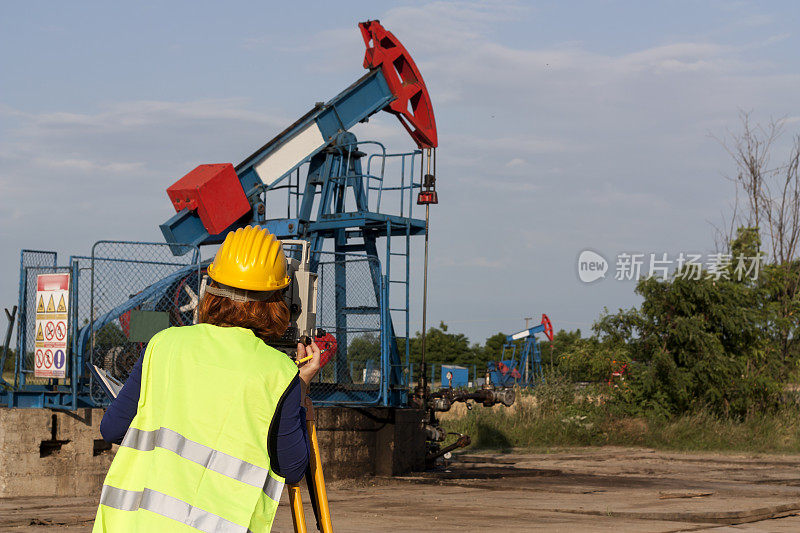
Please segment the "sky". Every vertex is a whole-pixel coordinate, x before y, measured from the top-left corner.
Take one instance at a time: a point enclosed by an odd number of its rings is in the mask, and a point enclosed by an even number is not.
[[[93,243],[102,239],[161,241],[158,225],[174,214],[164,189],[199,163],[239,162],[318,102],[330,99],[362,75],[363,43],[356,23],[377,18],[406,45],[423,74],[433,102],[439,134],[437,184],[441,203],[431,209],[428,323],[443,322],[478,343],[497,331],[509,333],[522,329],[526,318],[548,314],[556,328],[588,330],[601,312],[637,305],[634,281],[613,279],[619,253],[713,253],[714,227],[731,211],[733,162],[719,141],[741,131],[740,112],[751,112],[754,121],[783,120],[786,133],[775,148],[778,159],[793,134],[800,133],[800,41],[797,34],[800,6],[795,2],[704,1],[362,2],[343,0],[333,10],[328,2],[2,2],[0,15],[0,307],[16,304],[20,248],[56,250],[64,261],[71,254],[88,254]],[[379,139],[398,152],[413,145],[395,118],[383,112],[355,130],[360,139]],[[607,277],[585,284],[578,278],[577,257],[588,248],[609,262]],[[422,285],[421,238],[413,245],[412,327],[419,329]]]

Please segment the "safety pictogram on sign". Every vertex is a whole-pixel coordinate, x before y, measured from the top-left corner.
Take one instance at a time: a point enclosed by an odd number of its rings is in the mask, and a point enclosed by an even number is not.
[[[66,337],[66,324],[62,321],[58,321],[55,325],[55,336],[56,340],[61,341]]]
[[[36,350],[36,367],[41,367],[43,366],[44,358],[44,351],[40,349]]]
[[[53,298],[51,294],[47,307],[46,312],[49,313],[53,313],[55,312],[55,308]]]
[[[39,313],[44,313],[45,310],[42,296],[39,296],[37,308],[36,312]]]
[[[55,369],[63,369],[65,362],[65,352],[59,349],[55,351],[53,358]]]
[[[47,341],[51,341],[54,337],[55,333],[55,327],[53,322],[52,321],[48,321],[45,325],[44,332],[45,337]]]
[[[52,350],[48,349],[46,349],[44,355],[44,367],[49,370],[52,366],[53,361],[52,360],[53,355]]]
[[[56,311],[58,313],[64,313],[66,312],[66,308],[64,296],[62,294]]]
[[[44,341],[44,337],[43,333],[42,326],[43,325],[39,324],[38,329],[36,336],[36,341]]]

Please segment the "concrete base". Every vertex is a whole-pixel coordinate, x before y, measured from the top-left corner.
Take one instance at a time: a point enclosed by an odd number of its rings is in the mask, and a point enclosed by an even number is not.
[[[0,498],[28,496],[81,496],[98,494],[116,449],[101,439],[99,426],[104,411],[100,409],[82,409],[74,413],[41,409],[16,409],[0,408]],[[422,427],[423,412],[418,410],[379,408],[368,409],[320,408],[316,410],[318,439],[326,479],[356,478],[366,475],[397,475],[424,468],[425,439]]]
[[[423,410],[379,408],[364,409],[332,408],[318,408],[316,412],[316,425],[323,469],[326,479],[356,478],[366,475],[398,475],[424,469],[425,449],[425,435],[422,424],[424,416]]]
[[[98,429],[104,411],[98,409],[82,409],[75,412],[54,411],[43,409],[14,409],[0,408],[0,497],[31,496],[80,496],[93,494],[101,487],[104,477],[113,457],[111,446],[102,440]]]

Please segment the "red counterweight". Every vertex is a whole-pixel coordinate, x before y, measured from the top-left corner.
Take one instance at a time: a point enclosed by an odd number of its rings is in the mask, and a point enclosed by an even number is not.
[[[384,28],[377,20],[358,23],[366,46],[364,67],[368,69],[381,68],[389,88],[397,98],[385,109],[396,115],[400,121],[420,148],[433,148],[438,145],[437,130],[431,100],[424,81],[410,54],[395,36]]]
[[[548,339],[552,342],[554,337],[553,328],[552,324],[549,318],[546,314],[542,314],[541,324],[544,326],[544,332]]]
[[[200,165],[169,187],[167,192],[177,213],[184,209],[195,210],[209,234],[216,235],[221,233],[240,218],[250,211],[251,207],[232,164],[210,164]]]

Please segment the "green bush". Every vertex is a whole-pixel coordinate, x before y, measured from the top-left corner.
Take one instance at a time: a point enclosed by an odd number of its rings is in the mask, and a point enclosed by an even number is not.
[[[794,397],[772,412],[753,411],[738,419],[721,416],[707,409],[699,409],[679,415],[665,415],[656,408],[641,416],[630,416],[621,411],[612,394],[613,386],[593,386],[578,388],[566,380],[551,376],[547,383],[530,394],[523,391],[512,408],[475,408],[461,417],[447,417],[443,423],[447,430],[471,435],[474,449],[509,451],[515,447],[545,451],[573,446],[632,446],[684,451],[741,451],[771,453],[800,453],[800,425],[797,421],[798,404]]]
[[[578,340],[558,357],[558,369],[574,381],[583,381],[604,382],[610,380],[613,372],[618,371],[631,361],[625,345],[609,342],[602,342],[595,338]]]

